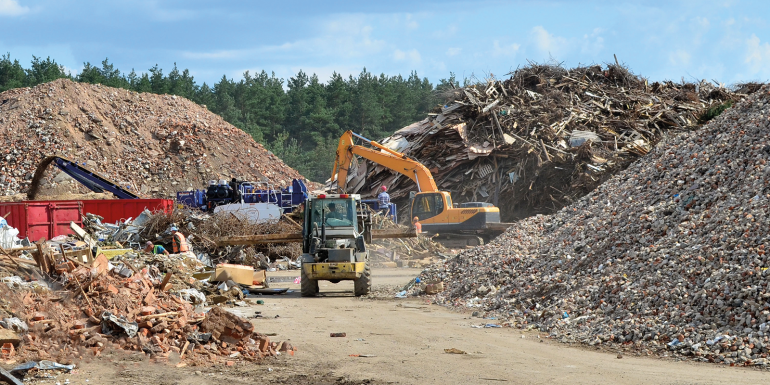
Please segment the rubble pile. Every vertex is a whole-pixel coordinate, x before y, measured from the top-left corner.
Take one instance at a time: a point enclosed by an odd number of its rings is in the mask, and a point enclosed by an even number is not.
[[[464,252],[444,264],[425,270],[422,281],[442,281],[446,290],[435,298],[440,304],[478,308],[482,316],[497,315],[513,326],[538,329],[561,341],[633,350],[643,354],[666,354],[734,365],[766,365],[770,346],[770,258],[767,252],[770,193],[770,87],[765,86],[700,129],[663,140],[648,154],[586,196],[550,217],[540,215],[520,221],[492,243]]]
[[[12,341],[15,359],[47,359],[62,363],[70,363],[85,356],[100,356],[103,352],[126,351],[144,352],[157,362],[168,362],[171,353],[176,353],[186,365],[207,365],[234,360],[253,361],[276,353],[275,346],[266,336],[256,333],[250,322],[216,306],[204,314],[169,286],[167,280],[147,268],[134,272],[130,269],[108,269],[108,264],[97,261],[91,266],[74,266],[72,260],[56,269],[60,272],[58,281],[63,283],[63,289],[49,290],[58,286],[57,282],[43,283],[34,288],[26,287],[0,286],[3,299],[2,310],[5,326],[12,330],[0,329],[3,333],[18,335],[17,341]]]
[[[12,195],[27,191],[37,166],[47,156],[56,154],[75,160],[119,183],[148,197],[173,197],[176,191],[204,187],[209,180],[235,178],[259,181],[265,179],[281,187],[301,176],[245,133],[194,102],[176,96],[141,93],[60,79],[37,87],[13,89],[0,94],[0,145],[3,164],[0,168],[0,195]],[[73,191],[85,192],[84,188],[67,177],[54,172],[47,175],[43,185],[43,194],[52,189],[60,193],[55,187],[68,181],[73,182]]]
[[[479,201],[490,202],[501,208],[502,221],[510,221],[540,213],[552,213],[589,192],[616,172],[647,152],[669,131],[691,130],[699,126],[706,113],[726,107],[757,87],[751,83],[734,92],[705,81],[694,83],[655,82],[651,84],[616,63],[602,67],[598,65],[568,69],[552,65],[532,65],[516,70],[508,80],[492,80],[468,87],[447,91],[447,102],[424,120],[403,128],[381,143],[421,162],[431,171],[439,189],[451,192],[455,202]],[[348,179],[360,181],[351,191],[375,196],[380,185],[388,186],[392,198],[403,207],[410,191],[416,191],[416,186],[409,178],[367,161],[353,165]]]

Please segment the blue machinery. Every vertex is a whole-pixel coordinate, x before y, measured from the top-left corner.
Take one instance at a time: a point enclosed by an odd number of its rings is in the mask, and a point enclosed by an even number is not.
[[[223,180],[218,183],[211,183],[206,190],[199,190],[177,192],[177,202],[192,208],[197,208],[207,211],[213,210],[216,206],[233,203],[270,203],[275,204],[282,208],[285,213],[289,213],[308,198],[308,189],[302,180],[294,179],[291,186],[283,188],[273,188],[270,184],[263,182],[248,182],[233,180],[229,183]]]

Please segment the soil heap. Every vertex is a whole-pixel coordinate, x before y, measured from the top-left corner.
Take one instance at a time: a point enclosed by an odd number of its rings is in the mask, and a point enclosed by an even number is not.
[[[423,272],[423,281],[441,280],[448,289],[435,298],[441,304],[480,308],[482,315],[496,315],[508,319],[513,326],[538,328],[563,341],[635,350],[642,354],[665,353],[692,357],[696,360],[748,365],[766,365],[770,346],[770,259],[768,255],[770,186],[770,87],[765,86],[700,129],[664,140],[648,154],[580,200],[549,217],[541,215],[522,220],[490,244],[467,251],[448,261]]]
[[[277,186],[289,185],[292,178],[303,178],[243,131],[226,122],[203,106],[177,96],[142,93],[61,79],[31,88],[13,89],[0,94],[0,195],[11,195],[26,192],[38,164],[48,155],[61,155],[76,161],[148,197],[169,197],[181,190],[203,188],[209,180],[237,178],[255,181],[267,180]],[[72,179],[53,170],[42,185],[49,187]],[[78,185],[80,192],[87,191]]]

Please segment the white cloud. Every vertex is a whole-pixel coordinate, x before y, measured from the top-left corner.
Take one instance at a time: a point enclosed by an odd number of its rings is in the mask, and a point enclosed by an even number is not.
[[[422,60],[419,51],[414,49],[407,51],[403,51],[396,49],[393,54],[394,60],[399,61],[407,61],[413,64],[420,64]]]
[[[460,54],[462,50],[462,48],[455,47],[451,47],[446,51],[446,55],[449,56],[455,56]]]
[[[555,56],[559,56],[565,52],[568,46],[567,39],[551,34],[543,26],[535,26],[531,31],[534,42],[537,48],[544,53],[547,53]]]
[[[520,49],[521,45],[516,43],[504,45],[501,45],[499,41],[495,40],[493,43],[492,55],[497,57],[500,56],[515,56]]]
[[[755,75],[762,72],[768,73],[767,68],[770,67],[770,43],[766,42],[762,43],[758,37],[754,34],[746,41],[747,50],[745,59],[745,63],[750,66],[751,73]]]
[[[686,66],[690,64],[691,58],[691,54],[685,50],[679,49],[669,54],[669,60],[670,64],[678,66]]]
[[[600,35],[605,31],[601,28],[595,28],[591,34],[585,34],[583,37],[581,52],[592,56],[597,56],[601,52],[604,47],[604,38]]]
[[[452,37],[456,34],[459,29],[457,25],[453,23],[453,24],[448,25],[446,29],[441,30],[437,30],[432,33],[432,37],[439,39],[446,39]]]
[[[278,54],[303,56],[327,56],[339,58],[360,58],[383,52],[387,47],[386,41],[373,38],[374,27],[363,22],[361,17],[345,15],[326,23],[313,37],[274,45],[264,45],[246,49],[220,50],[205,52],[198,52],[186,51],[181,53],[184,58],[195,59],[226,60],[253,58],[267,53],[279,56]]]
[[[419,26],[418,22],[414,19],[413,15],[407,13],[406,18],[406,25],[407,29],[413,30],[418,28]]]
[[[26,13],[30,10],[28,7],[22,6],[19,4],[18,0],[0,0],[0,16],[18,16]]]

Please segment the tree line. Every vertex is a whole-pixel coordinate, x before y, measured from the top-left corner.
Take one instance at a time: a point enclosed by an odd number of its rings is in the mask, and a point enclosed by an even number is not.
[[[49,57],[45,59],[33,56],[30,66],[26,68],[8,54],[0,56],[0,92],[13,88],[28,87],[62,78],[83,82],[158,94],[172,94],[187,98],[207,108],[235,126],[245,131],[292,167],[311,180],[322,182],[329,177],[339,136],[348,129],[375,140],[382,139],[402,127],[424,118],[427,112],[440,102],[439,90],[458,85],[453,74],[447,79],[443,79],[435,86],[425,78],[420,78],[414,70],[408,77],[371,74],[365,67],[359,75],[345,77],[335,72],[325,83],[301,70],[287,81],[263,70],[256,75],[246,71],[240,80],[228,79],[225,75],[214,85],[198,84],[187,69],[179,70],[176,65],[166,74],[157,64],[141,75],[132,70],[127,74],[117,69],[106,58],[99,67],[86,62],[79,74],[67,73],[64,68]]]

